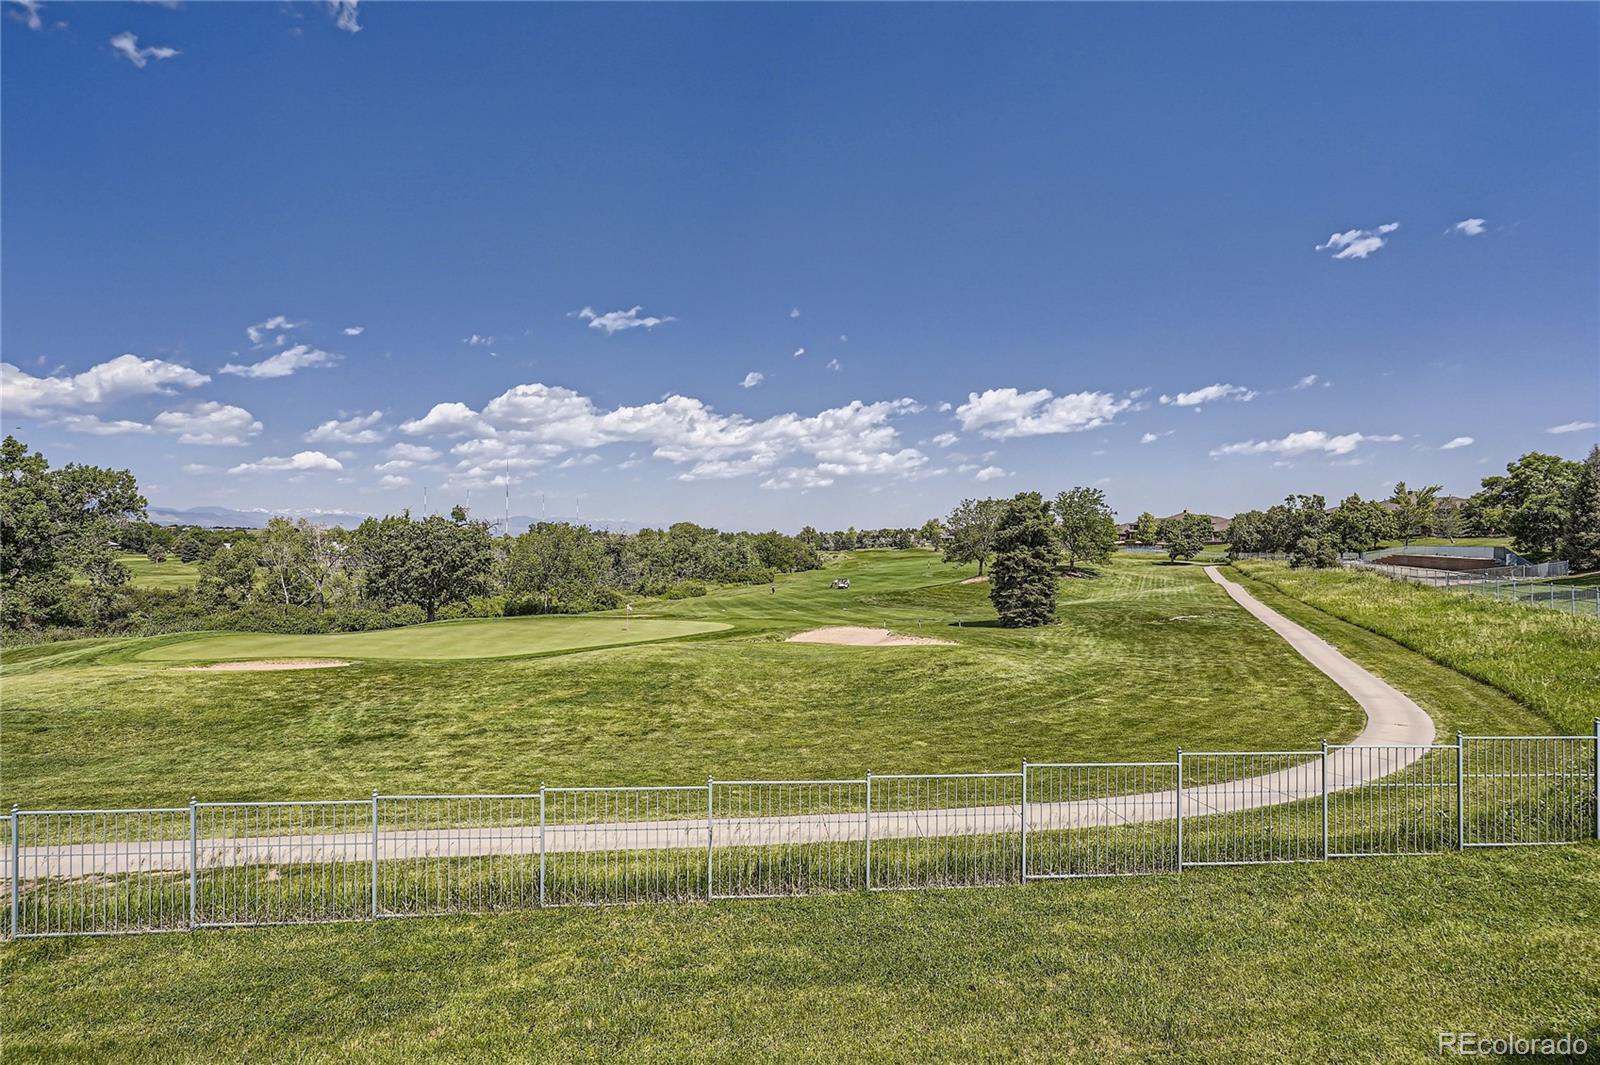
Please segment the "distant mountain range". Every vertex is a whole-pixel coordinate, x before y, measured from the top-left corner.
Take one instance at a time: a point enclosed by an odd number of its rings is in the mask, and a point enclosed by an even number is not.
[[[151,522],[163,525],[190,525],[211,528],[262,528],[274,517],[285,517],[292,520],[305,519],[317,524],[352,528],[371,515],[366,512],[306,509],[259,509],[241,510],[217,506],[206,506],[190,508],[171,508],[152,505],[146,509]],[[586,519],[578,523],[592,529],[615,532],[635,532],[643,527],[640,523],[614,519]],[[525,515],[511,515],[510,526],[513,533],[520,533],[537,523],[538,519]],[[500,526],[502,519],[494,515],[477,515]]]

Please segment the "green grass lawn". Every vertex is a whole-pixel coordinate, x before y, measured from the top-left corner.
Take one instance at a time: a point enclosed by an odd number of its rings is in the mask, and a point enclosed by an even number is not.
[[[340,1061],[1021,1060],[1238,1062],[1433,1060],[1440,1030],[1536,1036],[1583,1033],[1600,1043],[1600,845],[1191,872],[1170,876],[942,891],[532,913],[86,940],[25,941],[1,949],[7,1059],[21,1061]]]
[[[728,629],[728,624],[684,619],[554,616],[462,620],[363,632],[320,635],[280,635],[249,633],[229,633],[182,639],[137,650],[132,656],[135,661],[182,662],[290,658],[392,659],[399,660],[467,659],[535,655],[653,641]]]
[[[962,584],[972,569],[944,566],[929,552],[861,552],[826,570],[781,578],[776,595],[765,586],[723,589],[703,598],[636,605],[635,616],[728,625],[719,632],[670,641],[545,656],[417,661],[372,658],[350,668],[286,673],[199,673],[177,670],[148,656],[202,653],[240,656],[250,636],[198,634],[60,644],[8,652],[4,666],[6,769],[0,801],[29,807],[167,804],[201,799],[346,798],[371,792],[527,791],[540,784],[692,783],[706,778],[853,776],[866,772],[999,771],[1032,760],[1170,758],[1177,745],[1209,749],[1295,747],[1354,736],[1364,719],[1352,700],[1241,609],[1197,567],[1120,559],[1100,576],[1062,581],[1059,625],[1024,631],[998,629],[983,584]],[[791,644],[783,637],[818,625],[844,623],[936,634],[955,646],[868,648]],[[852,577],[848,592],[828,588],[835,575]],[[405,630],[366,636],[407,639]]]
[[[1235,568],[1251,578],[1251,587],[1264,585],[1338,618],[1387,637],[1463,674],[1491,684],[1541,715],[1549,727],[1580,736],[1592,733],[1594,718],[1600,714],[1600,624],[1593,618],[1567,616],[1559,611],[1525,607],[1480,596],[1459,595],[1353,570],[1324,571],[1296,570],[1277,562],[1240,562]]]
[[[186,563],[171,555],[163,562],[153,562],[146,555],[133,553],[121,553],[117,559],[130,571],[130,582],[133,586],[166,589],[192,588],[197,584],[198,567],[197,563]]]

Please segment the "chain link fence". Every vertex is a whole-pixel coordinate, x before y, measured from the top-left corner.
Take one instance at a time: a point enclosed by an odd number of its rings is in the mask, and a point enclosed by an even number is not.
[[[668,787],[542,787],[536,792],[496,795],[373,795],[362,800],[190,804],[186,807],[101,810],[14,810],[0,819],[0,880],[12,937],[100,935],[516,910],[978,886],[1056,879],[1181,873],[1186,867],[1320,861],[1376,855],[1413,855],[1468,848],[1568,844],[1600,837],[1600,724],[1591,736],[1459,736],[1453,745],[1329,745],[1306,751],[1177,752],[1172,761],[1023,763],[1018,772],[868,775],[846,780],[743,780]]]

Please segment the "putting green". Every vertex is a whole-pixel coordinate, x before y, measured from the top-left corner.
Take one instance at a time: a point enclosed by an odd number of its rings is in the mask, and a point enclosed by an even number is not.
[[[632,644],[729,629],[727,624],[695,620],[604,617],[545,616],[541,617],[463,620],[364,632],[317,635],[286,635],[251,633],[210,634],[154,647],[135,655],[138,660],[154,662],[182,662],[293,658],[398,659],[469,659],[517,656]]]

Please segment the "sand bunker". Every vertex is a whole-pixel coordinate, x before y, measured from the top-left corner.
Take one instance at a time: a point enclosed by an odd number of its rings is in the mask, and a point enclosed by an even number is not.
[[[332,659],[278,659],[273,660],[238,661],[218,663],[200,666],[176,667],[182,671],[206,671],[215,672],[299,670],[343,667],[350,665],[349,661]]]
[[[964,585],[969,585],[983,583],[989,583],[990,578],[987,574],[980,576],[975,576],[962,580],[960,583]]]
[[[830,626],[799,633],[788,638],[787,642],[857,646],[951,645],[953,641],[920,636],[914,636],[894,633],[887,629],[855,626]]]

